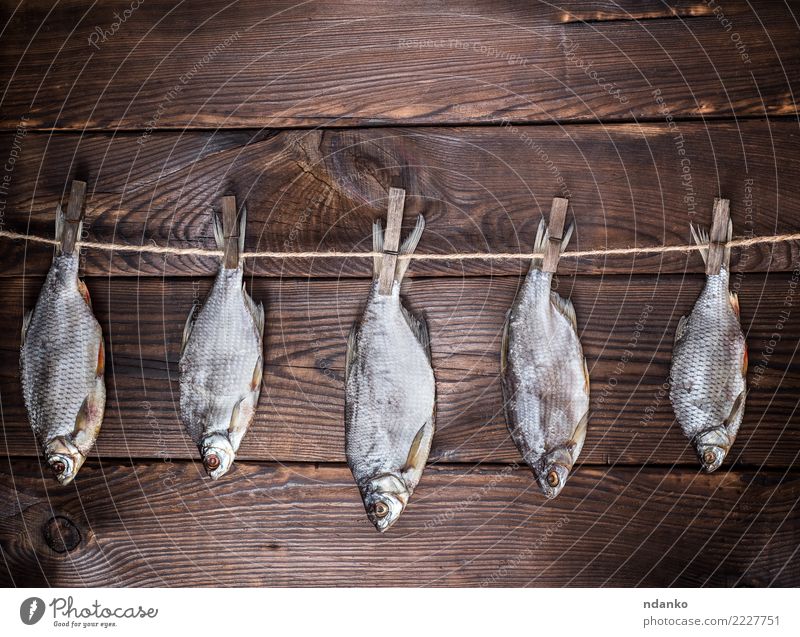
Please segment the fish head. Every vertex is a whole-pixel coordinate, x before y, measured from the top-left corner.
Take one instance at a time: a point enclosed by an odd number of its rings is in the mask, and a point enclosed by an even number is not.
[[[724,424],[707,430],[695,436],[694,443],[695,449],[702,467],[705,472],[710,473],[719,468],[724,460],[731,446],[731,439]]]
[[[387,474],[369,480],[362,489],[362,497],[367,515],[378,531],[382,533],[389,529],[399,518],[407,503],[410,495],[403,480],[398,476]]]
[[[542,461],[536,464],[534,469],[534,473],[538,483],[544,495],[549,499],[555,498],[561,491],[566,483],[573,465],[573,460],[572,455],[568,449],[560,448],[545,456]]]
[[[58,481],[62,485],[67,485],[74,479],[86,458],[71,441],[66,436],[58,436],[48,443],[45,450],[45,456],[48,465]]]
[[[228,436],[220,433],[214,433],[203,438],[200,445],[200,449],[204,466],[209,476],[214,480],[218,479],[226,473],[230,468],[235,457],[235,452]]]

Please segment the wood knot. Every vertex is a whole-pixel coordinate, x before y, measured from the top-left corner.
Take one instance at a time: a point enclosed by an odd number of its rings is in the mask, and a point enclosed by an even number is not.
[[[82,542],[82,536],[80,530],[72,521],[65,517],[59,515],[51,518],[43,525],[42,529],[44,538],[48,546],[57,553],[65,553],[73,550]]]

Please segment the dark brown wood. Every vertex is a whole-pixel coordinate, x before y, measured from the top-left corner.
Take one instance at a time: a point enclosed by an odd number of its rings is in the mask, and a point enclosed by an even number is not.
[[[715,199],[713,211],[713,220],[709,235],[710,239],[706,264],[706,275],[714,275],[718,274],[723,263],[728,239],[728,233],[730,202],[726,199]]]
[[[383,255],[381,265],[378,290],[381,295],[387,295],[391,293],[395,277],[403,216],[405,193],[404,189],[390,188],[388,198],[387,222],[383,238]]]
[[[530,254],[539,218],[547,215],[553,194],[570,197],[571,212],[579,222],[568,250],[691,244],[689,222],[710,225],[713,200],[722,193],[732,201],[732,217],[737,237],[795,233],[800,225],[800,164],[798,127],[792,122],[754,121],[730,123],[677,123],[686,157],[679,156],[674,133],[665,124],[404,129],[156,134],[142,146],[134,134],[27,135],[13,173],[2,218],[2,228],[53,237],[53,211],[64,197],[64,177],[76,163],[92,176],[84,227],[87,240],[134,245],[151,244],[216,249],[211,225],[212,205],[225,193],[248,199],[247,250],[302,251],[371,251],[372,221],[385,217],[387,191],[392,184],[406,189],[404,233],[409,231],[417,214],[424,212],[427,224],[417,253],[508,252]],[[83,250],[82,264],[87,275],[176,276],[214,275],[220,258]],[[705,272],[703,261],[698,252],[562,258],[558,270],[565,274]],[[372,277],[372,258],[319,260],[246,260],[245,272],[273,276]],[[525,274],[529,261],[412,261],[407,276]],[[749,271],[789,270],[800,260],[800,242],[733,249],[731,269]],[[0,275],[43,274],[50,267],[52,247],[1,239]],[[0,157],[10,154],[15,138],[1,135]],[[691,159],[688,183],[680,163]]]
[[[545,251],[542,268],[543,271],[553,273],[557,271],[561,250],[561,242],[563,238],[565,220],[569,202],[568,199],[557,197],[553,199],[547,226],[549,239],[545,247]]]
[[[797,45],[797,3],[730,1],[713,6],[702,0],[636,0],[544,3],[459,0],[442,5],[421,0],[396,3],[316,1],[312,3],[210,0],[200,4],[155,0],[142,2],[123,23],[114,16],[132,8],[128,0],[92,4],[87,0],[54,4],[48,0],[30,0],[20,7],[7,1],[3,14],[7,21],[0,43],[0,65],[9,71],[2,77],[0,125],[13,130],[23,121],[27,126],[60,129],[138,129],[146,144],[158,129],[353,125],[511,121],[598,121],[733,116],[796,115],[793,95],[800,93],[800,49]]]
[[[62,231],[60,249],[62,254],[73,254],[78,236],[81,221],[84,215],[84,203],[87,184],[83,181],[73,180],[71,186],[70,194],[66,212],[64,216],[64,224]]]
[[[238,268],[240,262],[239,245],[239,228],[236,199],[234,196],[226,196],[221,199],[222,218],[224,243],[224,255],[223,260],[225,268],[232,269]]]
[[[800,586],[800,555],[796,550],[800,480],[796,472],[770,471],[704,474],[667,468],[577,469],[558,498],[546,502],[527,469],[501,465],[474,468],[430,465],[401,519],[384,536],[377,533],[365,516],[357,489],[346,466],[237,463],[222,480],[210,482],[199,463],[144,461],[128,464],[86,462],[75,482],[67,488],[52,485],[36,462],[15,460],[5,465],[0,475],[3,509],[0,513],[0,584],[20,586],[779,586]],[[56,514],[76,528],[71,550],[59,553],[47,545],[42,530]]]
[[[589,430],[581,461],[592,464],[696,464],[695,453],[675,423],[666,388],[675,329],[680,316],[690,311],[703,285],[703,276],[666,275],[659,277],[556,277],[558,292],[573,301],[593,386]],[[370,280],[273,280],[247,279],[248,291],[266,307],[264,388],[256,418],[238,453],[241,459],[323,462],[344,461],[343,380],[347,336],[354,321],[362,314]],[[183,321],[195,303],[206,296],[214,279],[88,279],[94,310],[106,336],[108,400],[106,416],[96,453],[102,459],[123,457],[194,458],[198,455],[179,420],[177,370]],[[431,334],[433,365],[437,381],[437,426],[431,460],[472,463],[515,460],[519,457],[504,423],[499,376],[499,351],[503,322],[520,284],[518,277],[412,280],[403,285],[404,300],[414,312],[426,315]],[[732,288],[738,291],[750,358],[749,391],[743,424],[726,466],[790,466],[800,451],[800,421],[797,409],[800,390],[800,322],[786,319],[786,301],[793,302],[793,274],[733,276]],[[15,456],[38,454],[24,411],[18,377],[19,331],[23,309],[32,307],[42,279],[0,280],[0,323],[8,328],[0,333],[0,391],[5,435],[0,447]]]

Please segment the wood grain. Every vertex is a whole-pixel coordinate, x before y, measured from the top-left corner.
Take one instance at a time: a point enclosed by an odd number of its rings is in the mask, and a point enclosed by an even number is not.
[[[685,245],[690,242],[689,222],[710,226],[714,199],[722,194],[730,199],[735,237],[798,232],[800,225],[800,160],[796,151],[800,138],[796,123],[767,121],[750,122],[680,123],[676,133],[663,124],[449,128],[156,134],[143,146],[133,134],[48,135],[29,133],[17,142],[12,135],[0,135],[0,158],[20,146],[1,216],[2,228],[53,237],[55,209],[73,173],[89,181],[85,239],[125,245],[149,244],[215,249],[210,218],[222,195],[233,193],[248,207],[247,250],[302,251],[370,251],[372,221],[385,217],[389,186],[402,186],[407,192],[405,234],[419,212],[425,213],[427,224],[418,253],[531,252],[539,219],[547,215],[553,195],[568,196],[576,232],[567,250]],[[207,275],[216,272],[217,258],[86,251],[83,261],[86,273],[101,275]],[[696,252],[560,260],[561,273],[705,272],[700,254]],[[247,272],[272,276],[371,276],[372,259],[261,260],[246,263]],[[744,271],[787,270],[800,261],[800,244],[795,242],[733,250],[732,268]],[[527,270],[526,261],[414,261],[408,276],[518,274]],[[52,250],[47,246],[2,240],[5,255],[0,264],[0,275],[41,274],[49,267]]]
[[[367,520],[349,469],[342,466],[285,465],[237,463],[231,473],[216,483],[202,477],[199,465],[181,462],[86,463],[74,484],[62,489],[43,481],[37,462],[16,460],[4,466],[0,478],[5,508],[0,514],[1,584],[21,586],[710,586],[797,586],[800,582],[795,536],[800,525],[798,474],[778,472],[730,472],[706,475],[660,468],[579,469],[556,500],[544,501],[527,470],[501,465],[474,470],[449,466],[429,467],[402,518],[386,535],[379,535]],[[55,552],[41,530],[56,516],[69,533],[71,551]],[[61,538],[54,547],[64,550]]]
[[[444,5],[417,0],[402,3],[318,1],[311,3],[210,0],[201,4],[150,0],[131,12],[130,0],[105,2],[32,0],[19,6],[5,1],[0,65],[10,71],[3,79],[0,125],[13,130],[22,119],[31,127],[77,130],[371,125],[385,123],[442,123],[495,121],[503,118],[533,122],[661,119],[663,107],[676,117],[710,118],[797,114],[793,99],[800,88],[800,51],[797,46],[796,2],[751,4],[744,0],[727,0],[721,17],[707,2],[678,0],[566,1],[557,4],[460,0]],[[131,13],[127,21],[116,18],[127,10]]]
[[[703,277],[664,276],[658,277],[557,277],[558,292],[573,300],[592,382],[592,402],[588,436],[581,461],[592,464],[696,464],[694,453],[674,422],[665,386],[677,320],[691,308],[702,287]],[[255,300],[264,302],[266,313],[264,387],[256,419],[239,452],[239,459],[323,462],[344,460],[343,419],[343,374],[347,333],[363,308],[370,282],[363,280],[277,280],[255,278],[246,282]],[[106,335],[108,402],[104,426],[96,451],[101,458],[142,457],[195,458],[197,453],[178,419],[177,363],[183,324],[195,301],[205,298],[212,279],[87,279],[96,314]],[[519,285],[519,278],[501,277],[490,279],[413,279],[403,287],[408,306],[428,316],[438,397],[437,426],[431,458],[440,461],[473,463],[516,460],[518,456],[505,428],[499,382],[499,344],[503,321]],[[792,274],[752,274],[731,280],[739,295],[750,358],[749,392],[744,422],[729,461],[744,466],[790,466],[800,452],[800,422],[797,410],[800,385],[800,323],[795,318],[798,279]],[[0,334],[0,387],[6,451],[12,455],[37,455],[37,450],[25,416],[18,379],[19,331],[23,307],[31,307],[41,284],[40,278],[0,281],[0,324],[10,326]]]

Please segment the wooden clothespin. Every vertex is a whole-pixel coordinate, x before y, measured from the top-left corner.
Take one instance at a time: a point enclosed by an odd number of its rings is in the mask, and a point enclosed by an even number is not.
[[[556,273],[561,251],[561,243],[563,239],[564,228],[569,201],[568,199],[556,197],[552,201],[551,211],[548,222],[548,233],[549,239],[546,245],[542,268],[543,271],[547,272]]]
[[[723,262],[728,239],[728,234],[730,203],[729,199],[715,199],[714,202],[712,227],[710,233],[710,240],[708,248],[708,254],[706,262],[706,275],[715,275],[719,273]]]
[[[71,185],[71,189],[66,212],[64,218],[65,224],[61,231],[61,241],[60,248],[62,254],[73,254],[78,237],[80,225],[84,215],[84,202],[87,185],[85,181],[73,180]]]
[[[224,267],[228,269],[234,269],[238,268],[240,258],[239,249],[239,225],[237,222],[237,205],[235,196],[224,196],[221,203],[224,246]]]
[[[397,188],[389,188],[389,200],[387,216],[387,225],[383,239],[383,254],[379,280],[378,293],[382,295],[391,295],[399,252],[401,228],[404,206],[405,190]]]

